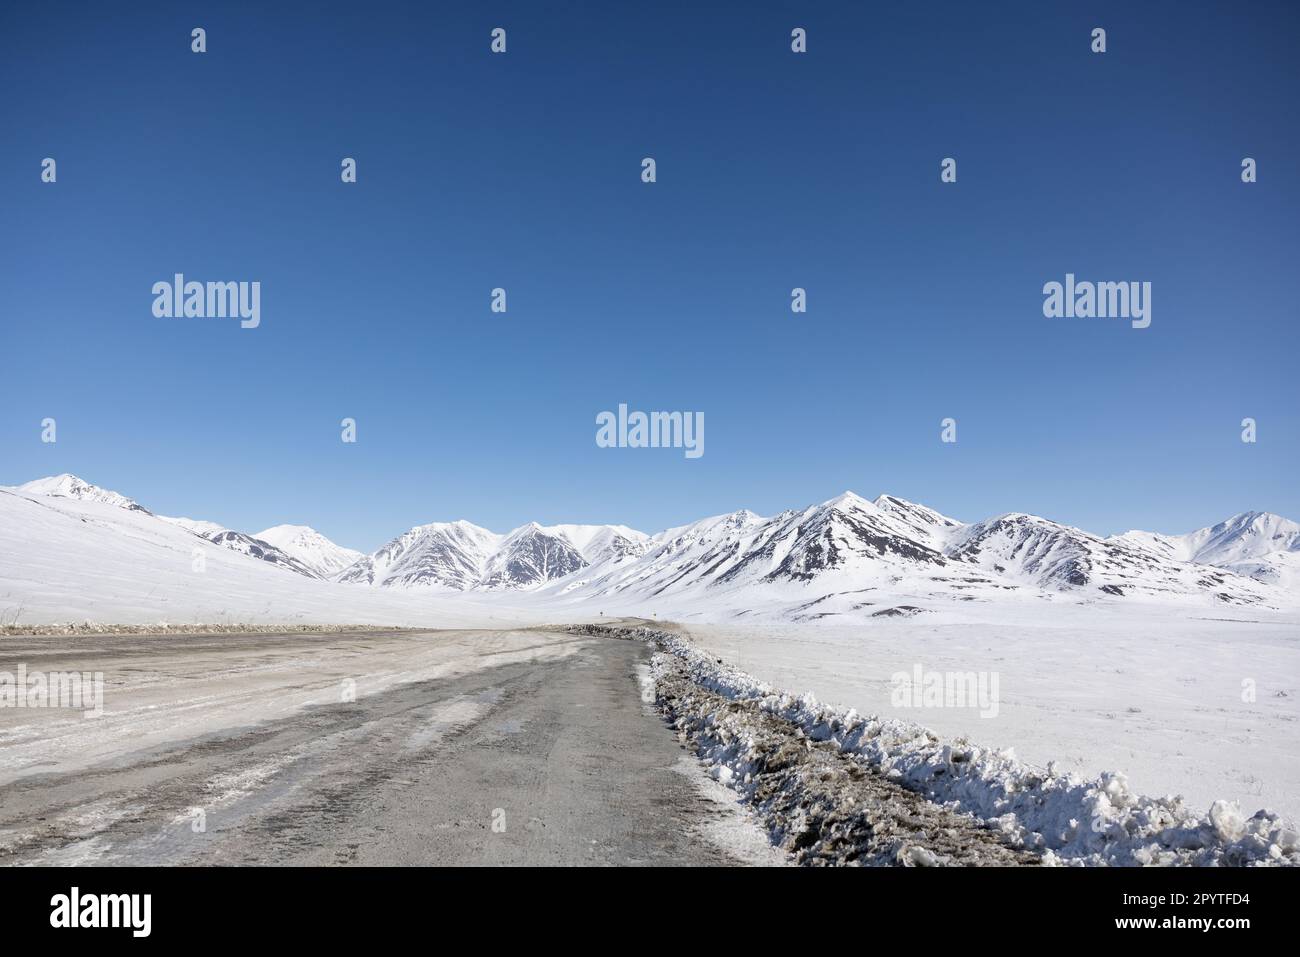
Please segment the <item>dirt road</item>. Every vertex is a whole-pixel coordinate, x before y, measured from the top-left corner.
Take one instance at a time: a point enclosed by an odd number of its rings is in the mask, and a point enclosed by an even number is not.
[[[0,708],[0,864],[732,864],[773,854],[735,808],[707,792],[708,781],[637,689],[648,651],[642,643],[537,631],[260,635],[8,638],[0,643],[0,672],[103,672],[105,713],[95,718],[67,708]]]

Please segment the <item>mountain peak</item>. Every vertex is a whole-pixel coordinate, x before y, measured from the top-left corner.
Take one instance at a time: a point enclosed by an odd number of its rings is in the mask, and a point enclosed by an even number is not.
[[[868,500],[852,490],[846,490],[834,499],[840,501],[863,502],[867,502]]]
[[[19,491],[35,495],[72,498],[81,501],[98,502],[149,514],[148,510],[131,499],[116,492],[91,484],[70,473],[61,473],[56,475],[34,480],[18,486]]]
[[[1269,512],[1249,511],[1240,513],[1211,527],[1200,529],[1179,538],[1194,562],[1231,567],[1239,562],[1260,560],[1269,554],[1300,551],[1300,524]]]
[[[282,524],[267,529],[255,536],[267,540],[265,535],[273,533],[300,535],[316,535],[321,534],[308,525]]]
[[[67,472],[33,480],[18,486],[18,489],[36,494],[57,495],[64,495],[72,497],[74,493],[79,493],[87,490],[106,491],[70,473]]]
[[[846,490],[839,495],[823,503],[823,507],[834,508],[874,508],[875,504],[854,492],[850,490]]]
[[[272,546],[304,565],[323,578],[331,578],[350,566],[363,557],[361,552],[338,545],[310,526],[284,524],[265,529],[253,537]]]
[[[412,531],[418,530],[439,531],[453,531],[479,533],[494,535],[490,530],[464,519],[459,519],[452,521],[426,523],[415,527]]]
[[[1220,524],[1229,526],[1244,527],[1248,526],[1255,527],[1266,526],[1271,528],[1276,527],[1291,529],[1300,529],[1300,525],[1275,513],[1264,511],[1247,511],[1236,514]]]

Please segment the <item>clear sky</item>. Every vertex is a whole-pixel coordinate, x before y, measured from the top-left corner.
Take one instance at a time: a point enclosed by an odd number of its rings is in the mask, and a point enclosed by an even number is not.
[[[851,490],[916,499],[967,521],[1019,509],[1105,533],[1136,527],[1179,533],[1252,508],[1300,518],[1297,297],[1300,207],[1300,5],[1185,2],[1026,3],[617,3],[5,4],[0,15],[0,484],[70,471],[155,509],[252,531],[281,522],[310,524],[341,543],[369,550],[416,523],[466,518],[499,531],[527,522],[622,522],[651,531],[744,506],[766,515]],[[262,323],[153,317],[151,285],[180,271],[190,279],[260,281]],[[1152,282],[1152,323],[1043,317],[1043,284],[1070,272],[1082,279]],[[595,416],[618,406],[704,412],[706,451],[597,448]],[[808,289],[808,313],[791,314],[792,287]],[[357,158],[358,183],[340,182],[342,157]],[[508,313],[489,311],[491,288],[507,289]],[[489,53],[489,32],[507,29],[507,53]],[[790,52],[794,26],[808,29],[808,53]],[[1258,419],[1258,443],[1239,440],[1244,416]],[[1107,28],[1107,53],[1090,52],[1092,27]],[[940,183],[942,158],[958,160],[958,182]],[[1258,160],[1258,183],[1240,182],[1244,156]],[[957,419],[958,442],[940,443],[942,418]],[[208,53],[190,52],[193,27],[206,28]],[[42,158],[57,159],[57,183],[40,182]],[[41,443],[42,418],[57,419],[57,443]],[[640,182],[644,156],[656,158],[658,182]],[[356,418],[357,443],[340,441],[342,418]]]

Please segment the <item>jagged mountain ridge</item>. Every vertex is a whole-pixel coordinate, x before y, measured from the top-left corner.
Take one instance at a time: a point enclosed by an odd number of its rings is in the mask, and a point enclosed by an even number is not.
[[[959,595],[977,590],[1071,592],[1119,597],[1130,595],[1157,597],[1200,593],[1224,601],[1251,603],[1267,599],[1251,580],[1218,568],[1181,561],[1135,542],[1115,542],[1032,515],[1013,513],[966,525],[928,508],[885,494],[870,502],[850,492],[822,504],[764,519],[747,510],[713,518],[655,535],[646,553],[634,562],[587,570],[579,581],[561,583],[565,594],[605,598],[632,593],[651,598],[676,591],[815,584],[826,594],[862,593],[893,587],[929,594],[945,592]]]
[[[891,494],[870,501],[848,492],[823,503],[765,518],[745,509],[649,535],[618,525],[525,525],[503,535],[465,521],[416,526],[367,556],[345,549],[306,526],[277,526],[254,537],[203,521],[152,516],[185,528],[203,538],[305,576],[374,587],[485,591],[527,590],[575,598],[617,596],[652,598],[663,595],[766,587],[816,589],[821,594],[857,594],[887,587],[959,594],[973,590],[1066,592],[1100,597],[1203,595],[1227,602],[1251,603],[1270,600],[1258,583],[1279,584],[1300,567],[1300,525],[1269,513],[1249,512],[1181,537],[1135,531],[1105,538],[1026,513],[1009,513],[969,525]],[[71,497],[153,514],[132,500],[64,474],[19,487],[27,494]]]
[[[985,572],[1025,584],[1062,591],[1092,587],[1111,595],[1208,592],[1229,600],[1255,600],[1249,588],[1244,595],[1234,594],[1232,576],[1215,567],[1182,561],[1137,540],[1104,539],[1081,530],[1022,513],[1010,513],[964,527],[953,534],[945,553],[955,560],[980,566]]]
[[[459,590],[480,589],[493,590],[535,587],[563,578],[594,563],[620,562],[641,554],[648,536],[624,526],[571,525],[547,527],[533,522],[502,535],[462,520],[414,527],[338,574],[337,581],[388,587],[441,587]]]

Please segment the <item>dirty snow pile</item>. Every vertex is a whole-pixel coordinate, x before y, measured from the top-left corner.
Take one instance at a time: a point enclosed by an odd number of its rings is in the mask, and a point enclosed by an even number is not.
[[[679,635],[639,627],[631,631],[684,662],[694,683],[727,699],[754,704],[762,711],[790,723],[813,742],[826,742],[945,807],[972,815],[1003,833],[1013,843],[1042,855],[1043,863],[1071,865],[1170,865],[1223,866],[1300,865],[1300,837],[1292,824],[1263,809],[1247,818],[1234,802],[1216,801],[1205,815],[1197,815],[1178,797],[1151,798],[1131,792],[1122,773],[1108,771],[1091,779],[1030,767],[1018,761],[1011,752],[982,748],[960,738],[947,744],[923,726],[895,719],[882,719],[823,704],[810,693],[793,696],[708,657]],[[738,789],[750,760],[748,742],[735,741],[729,747],[711,748],[703,757],[727,769],[714,773],[723,783]],[[651,670],[656,679],[665,675],[670,663],[658,654]]]
[[[826,742],[812,743],[798,727],[759,708],[754,700],[742,702],[727,698],[694,683],[682,658],[656,651],[654,659],[658,664],[652,698],[677,731],[679,741],[703,759],[713,779],[734,790],[754,813],[772,845],[803,866],[999,866],[1040,864],[1040,856],[971,816],[930,801],[923,794],[900,785]]]

